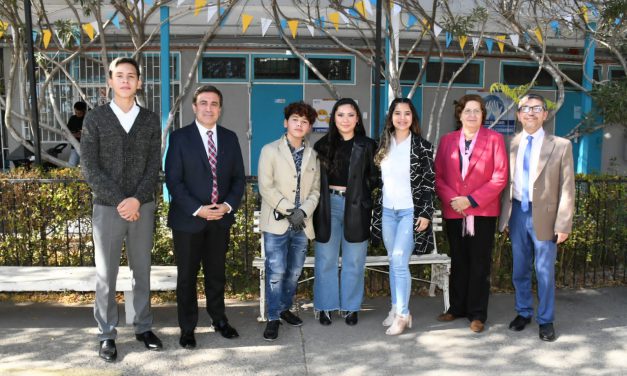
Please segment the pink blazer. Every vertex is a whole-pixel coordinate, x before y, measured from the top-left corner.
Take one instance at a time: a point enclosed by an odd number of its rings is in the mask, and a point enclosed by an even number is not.
[[[508,161],[503,136],[497,132],[481,127],[477,136],[477,140],[472,154],[470,158],[470,163],[466,179],[462,180],[461,175],[459,145],[460,130],[449,133],[441,138],[435,160],[435,184],[436,192],[442,203],[443,217],[449,219],[463,218],[460,214],[454,211],[450,205],[450,201],[453,197],[470,195],[479,205],[475,208],[470,207],[464,211],[468,215],[497,217],[500,213],[500,195],[507,183],[508,177]]]

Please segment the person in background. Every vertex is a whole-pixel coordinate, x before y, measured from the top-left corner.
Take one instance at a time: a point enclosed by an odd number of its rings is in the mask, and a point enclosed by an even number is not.
[[[76,101],[73,106],[74,114],[70,118],[67,123],[67,127],[70,131],[76,140],[80,143],[81,137],[81,133],[83,126],[83,122],[87,109],[87,104],[82,101]],[[77,167],[80,161],[80,157],[78,153],[74,147],[71,147],[70,155],[68,163],[73,167]]]

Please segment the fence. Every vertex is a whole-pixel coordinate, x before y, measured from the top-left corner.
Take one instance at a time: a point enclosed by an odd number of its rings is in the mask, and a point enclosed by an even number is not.
[[[0,179],[0,265],[28,265],[51,266],[94,265],[91,233],[91,194],[86,184],[79,179]],[[625,194],[627,180],[620,178],[602,178],[580,177],[577,181],[576,211],[572,233],[568,241],[559,247],[556,276],[559,285],[571,287],[593,286],[627,282],[625,267],[627,255],[625,244],[627,229],[625,225]],[[228,289],[234,293],[257,293],[257,275],[251,264],[253,259],[259,252],[259,236],[253,232],[253,215],[259,204],[255,177],[248,177],[245,196],[231,231],[231,241],[227,258]],[[159,199],[155,227],[155,247],[153,253],[153,265],[173,265],[174,257],[170,231],[167,227],[167,203]],[[506,236],[497,233],[492,272],[492,284],[497,288],[511,289],[511,246]],[[385,277],[368,274],[367,288],[372,292],[388,289]],[[448,246],[444,234],[437,239],[440,252],[447,252]],[[380,246],[369,250],[371,254],[386,254]],[[426,269],[417,273],[428,274]]]

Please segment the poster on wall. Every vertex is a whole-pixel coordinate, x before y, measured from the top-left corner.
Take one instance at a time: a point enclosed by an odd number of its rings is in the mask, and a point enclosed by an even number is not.
[[[336,101],[335,99],[314,99],[312,104],[318,115],[313,127],[313,132],[319,132],[323,133],[328,131],[329,125],[330,115],[333,107]]]
[[[477,94],[481,96],[485,103],[487,112],[484,126],[489,127],[493,130],[505,135],[511,135],[515,133],[516,117],[516,107],[515,105],[501,117],[497,123],[493,125],[494,121],[512,104],[513,100],[502,93],[492,93],[486,92],[468,91],[467,94]]]

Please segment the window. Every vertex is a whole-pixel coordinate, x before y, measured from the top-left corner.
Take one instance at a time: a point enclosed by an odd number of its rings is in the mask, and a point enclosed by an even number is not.
[[[254,72],[254,79],[259,80],[300,80],[301,78],[300,60],[298,58],[288,57],[255,57],[253,70]]]
[[[483,86],[482,74],[483,62],[470,62],[455,79],[454,85],[461,86]],[[440,76],[441,66],[440,61],[431,61],[427,63],[426,80],[426,84],[438,84]],[[463,62],[446,61],[443,68],[444,72],[443,77],[443,84],[447,83],[452,79],[453,75],[463,64]]]
[[[422,60],[418,59],[413,59],[405,62],[402,70],[400,76],[400,81],[403,82],[413,84],[418,75],[419,75],[422,62]]]
[[[354,58],[350,57],[333,57],[329,58],[317,57],[309,57],[309,60],[325,78],[331,81],[348,82],[353,82],[353,72]],[[307,79],[311,81],[318,81],[318,77],[309,67],[307,70]]]
[[[621,67],[609,67],[608,77],[610,80],[614,80],[623,79],[626,77],[625,72]]]
[[[558,67],[562,72],[574,81],[581,85],[583,84],[583,80],[584,76],[583,73],[583,69],[581,65],[560,64]],[[600,67],[595,67],[593,71],[593,78],[596,82],[600,80]],[[564,84],[566,89],[574,89],[574,86],[565,80],[564,79]]]
[[[508,63],[502,63],[502,82],[511,86],[518,86],[530,83],[532,79],[535,75],[538,69],[538,66],[534,64]],[[536,79],[534,88],[554,88],[554,82],[552,76],[547,71],[543,69]]]
[[[199,69],[200,75],[199,81],[228,80],[246,81],[248,77],[247,72],[247,56],[215,56],[205,55],[202,59]]]

